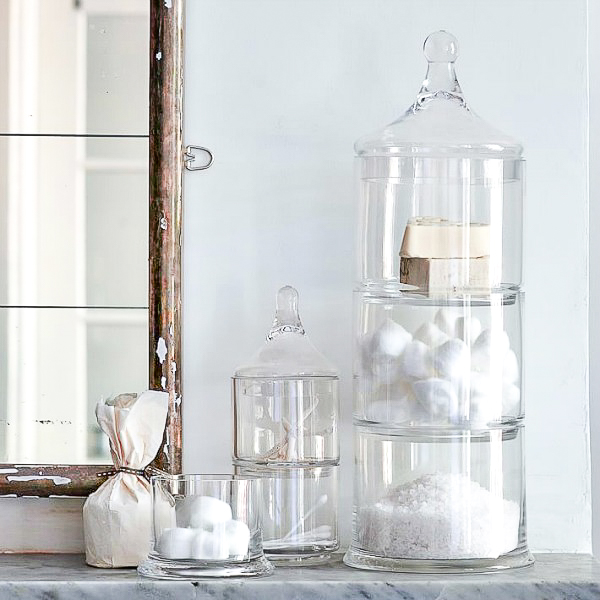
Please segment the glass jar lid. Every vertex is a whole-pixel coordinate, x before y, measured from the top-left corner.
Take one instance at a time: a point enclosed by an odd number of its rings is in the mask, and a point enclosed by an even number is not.
[[[454,65],[458,55],[458,43],[453,35],[445,31],[438,31],[429,35],[425,41],[423,50],[428,63],[427,73],[415,102],[401,117],[380,131],[363,137],[356,142],[355,149],[358,156],[409,156],[489,158],[519,158],[522,153],[522,146],[518,141],[497,130],[476,115],[467,104],[457,78]]]
[[[275,318],[271,329],[268,333],[265,343],[248,363],[237,368],[233,377],[261,378],[330,377],[337,377],[338,373],[335,367],[316,349],[307,336],[301,321],[298,310],[298,293],[296,289],[290,286],[284,286],[277,293]]]

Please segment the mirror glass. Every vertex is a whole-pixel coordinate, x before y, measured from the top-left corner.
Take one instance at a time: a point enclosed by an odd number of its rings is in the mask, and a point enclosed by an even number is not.
[[[115,394],[146,389],[148,380],[148,102],[149,2],[145,0],[0,0],[0,462],[19,464],[109,464],[108,442],[97,426],[94,411],[97,401]]]
[[[0,0],[0,83],[2,87],[0,101],[0,133],[14,133],[137,135],[148,133],[149,0]]]

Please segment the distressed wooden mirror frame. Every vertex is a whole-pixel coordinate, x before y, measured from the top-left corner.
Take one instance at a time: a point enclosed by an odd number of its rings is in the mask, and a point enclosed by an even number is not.
[[[169,408],[162,446],[150,468],[172,473],[181,473],[182,447],[181,390],[181,237],[183,153],[182,138],[183,66],[183,34],[184,0],[150,0],[149,153],[149,388],[169,391]],[[114,465],[38,465],[0,464],[0,495],[49,497],[54,496],[87,496],[104,482]]]

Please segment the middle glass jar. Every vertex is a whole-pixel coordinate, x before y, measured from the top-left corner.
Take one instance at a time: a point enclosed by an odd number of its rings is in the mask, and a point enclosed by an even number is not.
[[[455,37],[442,31],[432,34],[423,46],[429,69],[416,101],[398,121],[356,143],[360,172],[360,200],[357,285],[355,289],[355,359],[354,363],[355,497],[352,543],[344,559],[350,567],[403,571],[487,571],[527,565],[533,562],[526,543],[521,348],[521,271],[523,163],[521,145],[476,117],[466,104],[454,70],[458,50]]]
[[[309,565],[328,561],[338,546],[337,507],[339,458],[338,419],[339,408],[337,371],[313,345],[306,334],[298,313],[298,294],[294,288],[285,285],[277,294],[276,317],[265,343],[250,361],[237,369],[233,378],[234,434],[233,462],[237,473],[262,479],[263,499],[263,536],[265,553],[269,559],[280,564]]]

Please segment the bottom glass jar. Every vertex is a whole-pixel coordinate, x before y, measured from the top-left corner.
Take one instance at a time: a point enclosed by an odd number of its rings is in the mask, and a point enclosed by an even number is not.
[[[153,541],[151,550],[146,560],[138,568],[139,574],[156,579],[174,579],[193,580],[206,577],[230,577],[270,575],[274,568],[265,558],[262,545],[260,482],[254,479],[228,475],[191,475],[156,476],[152,478]]]
[[[531,564],[532,558],[527,548],[525,528],[525,502],[522,451],[523,427],[517,426],[475,431],[465,430],[396,430],[392,433],[356,425],[357,461],[353,540],[344,560],[348,565],[361,568],[415,572],[468,571],[488,571]]]
[[[261,478],[263,503],[262,511],[263,547],[268,559],[278,564],[298,564],[307,565],[327,562],[339,547],[337,516],[337,480],[339,466],[301,467],[284,467],[253,465],[237,465],[236,473],[250,477]]]

